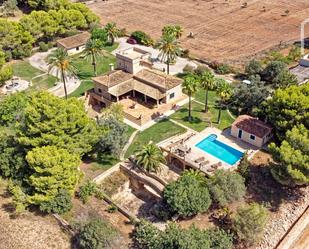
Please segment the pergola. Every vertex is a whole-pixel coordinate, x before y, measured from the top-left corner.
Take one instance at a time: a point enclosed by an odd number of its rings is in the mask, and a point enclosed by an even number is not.
[[[110,94],[116,97],[117,98],[117,102],[119,101],[119,97],[132,91],[133,95],[133,97],[135,97],[135,93],[138,92],[144,95],[144,100],[146,104],[147,102],[147,97],[149,97],[157,101],[157,106],[158,106],[161,99],[165,98],[165,93],[159,90],[159,89],[152,86],[139,81],[135,79],[131,79],[127,81],[113,87],[108,90]]]

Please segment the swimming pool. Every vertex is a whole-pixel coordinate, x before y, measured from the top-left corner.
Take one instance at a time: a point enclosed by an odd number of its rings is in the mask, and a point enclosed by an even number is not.
[[[213,134],[211,134],[196,145],[196,147],[213,156],[227,163],[228,164],[233,165],[242,158],[242,157],[244,153],[241,152],[237,150],[218,140],[217,139],[217,135]]]

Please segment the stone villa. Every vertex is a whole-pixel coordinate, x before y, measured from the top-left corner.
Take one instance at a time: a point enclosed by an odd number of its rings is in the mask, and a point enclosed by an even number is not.
[[[85,46],[88,40],[90,39],[91,35],[89,32],[83,32],[66,38],[60,39],[57,42],[57,46],[63,48],[67,51],[69,55],[71,55],[82,52],[85,48]]]
[[[116,53],[116,69],[111,65],[111,70],[106,74],[93,78],[95,88],[88,92],[89,96],[89,104],[98,109],[107,107],[113,103],[117,102],[123,105],[126,119],[140,126],[164,114],[174,108],[179,101],[185,98],[182,92],[182,80],[174,76],[168,75],[157,70],[152,69],[152,64],[150,60],[151,55],[146,51],[136,48],[131,48]]]

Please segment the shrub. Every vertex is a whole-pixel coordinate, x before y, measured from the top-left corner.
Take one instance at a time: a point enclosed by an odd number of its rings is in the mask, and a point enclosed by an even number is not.
[[[249,180],[250,166],[249,159],[248,161],[248,156],[246,153],[241,160],[237,168],[238,173],[244,178],[246,182]]]
[[[246,65],[245,69],[245,73],[249,76],[259,75],[263,70],[263,68],[261,62],[258,61],[254,59],[252,60]]]
[[[186,171],[178,180],[174,182],[169,184],[165,187],[163,195],[165,200],[170,207],[172,211],[182,216],[186,217],[194,215],[203,212],[207,211],[211,203],[211,201],[208,189],[205,183],[205,178],[197,173],[190,171]]]
[[[154,249],[158,249],[159,247],[158,246],[160,242],[161,232],[153,225],[149,222],[144,220],[141,220],[135,227],[134,234],[133,239],[134,237],[134,243],[139,247],[137,248]]]
[[[137,43],[142,45],[149,46],[153,45],[154,42],[153,41],[149,35],[142,31],[136,31],[131,34],[131,38],[135,39],[137,42]]]
[[[65,213],[71,210],[73,206],[72,204],[71,197],[70,193],[66,190],[64,189],[60,189],[58,193],[55,197],[55,198],[50,201],[46,202],[42,202],[40,205],[40,210],[44,212],[50,213],[54,213],[61,214]]]
[[[186,73],[193,73],[194,71],[194,67],[188,64],[183,68],[183,72]]]
[[[244,178],[240,175],[237,173],[221,170],[217,170],[214,175],[209,179],[207,185],[208,183],[209,190],[212,196],[213,200],[217,202],[220,206],[224,206],[227,204],[240,199],[245,195],[246,188],[244,182]]]
[[[226,74],[233,73],[233,69],[227,64],[219,64],[215,70],[216,73],[219,74],[223,75]]]
[[[183,249],[230,249],[233,247],[232,240],[232,236],[224,231],[220,229],[216,229],[202,230],[192,226],[187,229],[182,229],[174,223],[169,223],[165,230],[161,231],[149,222],[141,220],[135,227],[134,236],[135,248],[150,249],[176,249],[174,248]]]
[[[119,30],[118,37],[125,37],[127,34],[127,30],[124,28],[123,28]]]
[[[39,42],[39,47],[41,52],[47,52],[49,48],[49,47],[48,43],[43,42]]]
[[[82,186],[81,186],[78,194],[83,203],[86,203],[89,199],[92,196],[96,193],[97,189],[97,185],[93,182],[89,180]]]
[[[264,228],[266,224],[267,218],[268,216],[266,208],[256,203],[253,203],[238,209],[236,214],[233,220],[233,229],[237,236],[239,240],[246,244],[251,245],[259,241],[263,233]]]
[[[275,78],[283,71],[287,70],[287,66],[284,62],[280,61],[273,61],[269,63],[263,71],[262,74],[264,82],[265,81],[268,83],[272,83]]]
[[[111,244],[112,244],[114,239],[117,235],[117,231],[106,222],[100,219],[96,218],[89,221],[85,224],[80,227],[78,235],[78,240],[80,248],[87,249],[91,248],[92,249],[97,249],[110,248]]]
[[[209,237],[210,244],[210,248],[213,249],[229,249],[233,248],[233,236],[230,234],[221,229],[216,228],[212,229],[206,230]]]
[[[7,62],[11,61],[13,56],[12,57],[12,52],[8,50],[6,50],[5,53],[5,59]]]
[[[201,75],[205,72],[210,70],[209,69],[207,66],[203,65],[198,65],[196,69],[194,71],[196,74]]]

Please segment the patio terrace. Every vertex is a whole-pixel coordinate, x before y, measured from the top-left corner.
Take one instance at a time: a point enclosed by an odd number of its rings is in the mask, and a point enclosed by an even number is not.
[[[229,135],[229,130],[222,131],[216,128],[210,127],[199,133],[188,132],[180,136],[173,137],[158,144],[166,154],[167,152],[167,157],[170,164],[175,164],[179,167],[186,168],[191,168],[199,170],[208,175],[210,175],[217,169],[224,169],[233,170],[237,168],[238,162],[234,165],[230,165],[200,149],[196,145],[205,138],[212,134],[216,134],[218,140],[239,151],[244,153],[248,150],[249,156],[253,155],[258,149]]]

